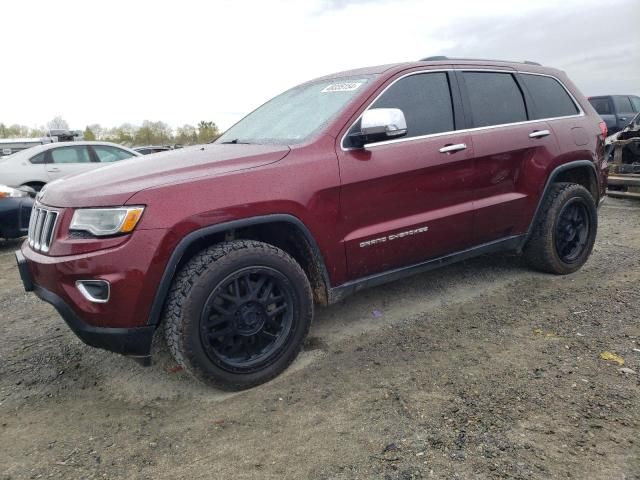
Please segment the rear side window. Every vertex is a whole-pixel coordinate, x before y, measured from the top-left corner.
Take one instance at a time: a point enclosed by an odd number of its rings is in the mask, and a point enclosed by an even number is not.
[[[575,115],[580,113],[574,102],[564,88],[558,81],[551,77],[537,75],[523,74],[521,76],[526,88],[533,99],[534,106],[531,118],[536,119],[551,118]]]
[[[613,99],[617,113],[633,113],[633,109],[629,97],[625,96],[614,96]]]
[[[398,108],[402,110],[405,116],[408,130],[405,138],[451,131],[455,130],[451,94],[446,73],[439,72],[411,75],[396,82],[377,100],[369,108]]]
[[[469,99],[474,127],[479,127],[512,123],[528,120],[523,95],[513,76],[509,73],[479,72],[464,72],[463,74]]]
[[[91,161],[87,147],[83,146],[73,146],[71,147],[64,147],[50,150],[51,158],[52,163],[88,163]]]
[[[593,107],[599,115],[609,115],[613,114],[612,108],[608,98],[590,98],[589,101]]]
[[[30,159],[30,163],[35,164],[41,164],[45,163],[45,152],[41,152]]]
[[[635,110],[635,112],[640,112],[640,98],[638,97],[630,97],[630,99]]]

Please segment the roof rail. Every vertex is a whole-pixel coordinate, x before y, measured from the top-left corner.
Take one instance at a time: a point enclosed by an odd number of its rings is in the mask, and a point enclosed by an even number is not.
[[[521,63],[531,65],[536,65],[541,66],[541,64],[537,62],[526,60],[522,62],[513,62],[502,60],[496,60],[473,58],[452,58],[445,56],[440,55],[438,56],[431,56],[420,59],[420,61],[441,61],[452,60],[475,61],[490,61],[512,63]]]

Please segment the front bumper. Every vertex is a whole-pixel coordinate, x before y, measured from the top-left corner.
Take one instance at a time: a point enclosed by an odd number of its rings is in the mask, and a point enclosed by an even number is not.
[[[80,319],[73,309],[57,294],[34,283],[29,268],[28,262],[20,250],[15,252],[19,271],[25,290],[32,291],[42,300],[53,305],[71,329],[82,341],[88,345],[125,355],[145,359],[150,356],[152,339],[155,331],[155,326],[147,326],[127,328],[98,327],[90,325]]]

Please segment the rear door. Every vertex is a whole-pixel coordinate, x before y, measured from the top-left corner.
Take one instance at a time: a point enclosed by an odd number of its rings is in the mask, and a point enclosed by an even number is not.
[[[65,176],[82,173],[96,168],[99,164],[92,161],[91,153],[87,145],[74,145],[72,146],[65,146],[57,147],[47,151],[46,162],[46,168],[49,181],[51,181]]]
[[[468,120],[471,128],[475,163],[474,189],[475,195],[473,228],[474,232],[474,244],[478,245],[524,233],[528,225],[533,196],[539,180],[527,170],[533,165],[544,169],[556,155],[557,147],[552,130],[545,120],[534,120],[525,103],[525,93],[514,72],[503,71],[461,70],[458,75],[467,108]]]
[[[350,279],[357,278],[398,267],[413,264],[467,247],[471,240],[473,194],[471,188],[473,173],[472,147],[469,134],[455,132],[462,118],[457,85],[451,72],[441,71],[433,72],[426,71],[412,73],[396,79],[370,104],[369,108],[400,108],[406,117],[408,132],[404,138],[370,144],[362,148],[352,148],[346,134],[338,151],[341,181],[341,223]],[[359,130],[358,120],[347,133]],[[448,151],[445,147],[457,146]]]

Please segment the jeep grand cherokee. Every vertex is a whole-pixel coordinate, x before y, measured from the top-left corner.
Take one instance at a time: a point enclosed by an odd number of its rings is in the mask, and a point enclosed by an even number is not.
[[[556,274],[576,272],[589,257],[596,237],[597,208],[605,193],[607,165],[602,152],[606,128],[592,107],[563,72],[531,63],[435,58],[416,62],[365,68],[319,78],[291,89],[256,109],[211,144],[167,152],[50,183],[39,196],[30,223],[29,237],[16,254],[24,286],[55,307],[71,328],[85,343],[149,361],[153,333],[161,331],[178,363],[204,382],[228,389],[246,388],[265,382],[284,370],[298,354],[313,318],[314,304],[329,305],[360,289],[489,252],[508,250],[523,253],[533,268]]]

